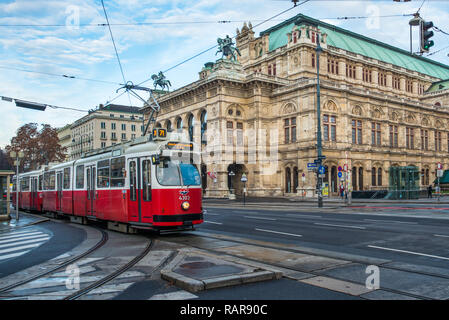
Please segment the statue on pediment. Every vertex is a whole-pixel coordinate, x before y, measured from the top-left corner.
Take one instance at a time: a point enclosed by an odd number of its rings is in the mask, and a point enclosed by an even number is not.
[[[218,38],[217,41],[219,48],[215,55],[216,55],[221,52],[222,54],[222,58],[225,57],[229,58],[230,60],[237,61],[237,57],[235,53],[236,53],[240,56],[241,56],[240,52],[238,48],[234,46],[234,44],[231,38],[227,35],[224,39]]]

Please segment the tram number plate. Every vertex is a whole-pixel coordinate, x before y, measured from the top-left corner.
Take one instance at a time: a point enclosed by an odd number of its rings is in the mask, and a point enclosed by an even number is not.
[[[179,195],[179,200],[184,201],[188,201],[190,200],[190,196],[186,195],[181,195],[180,197]]]

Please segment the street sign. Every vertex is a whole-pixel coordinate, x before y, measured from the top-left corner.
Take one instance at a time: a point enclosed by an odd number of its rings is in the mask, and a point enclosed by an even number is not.
[[[342,167],[340,166],[338,166],[338,171],[342,171]]]
[[[309,168],[317,168],[318,165],[315,163],[308,163],[307,166]]]
[[[348,165],[346,164],[345,163],[343,169],[346,173],[348,170]]]
[[[338,177],[341,178],[342,178],[342,173],[340,170],[338,173]]]
[[[439,170],[443,169],[443,165],[439,162],[437,164],[437,169]]]
[[[325,172],[325,167],[324,166],[320,166],[318,170],[319,174],[324,174]]]
[[[437,177],[439,178],[443,177],[443,175],[444,171],[440,169],[438,169],[437,172]]]

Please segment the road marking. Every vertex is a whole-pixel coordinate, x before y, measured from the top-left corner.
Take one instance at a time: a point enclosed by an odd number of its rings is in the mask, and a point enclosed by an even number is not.
[[[31,248],[36,247],[42,244],[40,243],[36,244],[32,244],[18,247],[11,248],[0,250],[0,254],[19,250]]]
[[[42,237],[46,237],[49,235],[45,234],[40,234],[42,235],[25,236],[25,237],[9,239],[5,240],[1,240],[0,243],[6,243],[16,241],[20,241],[25,240],[38,238]]]
[[[29,252],[29,250],[25,251],[23,251],[16,253],[5,255],[0,256],[0,260],[2,260],[15,257],[20,256]]]
[[[204,214],[209,215],[219,215],[221,214],[214,213],[210,213],[208,212]]]
[[[314,218],[322,218],[322,216],[313,216],[309,215],[293,214],[286,214],[286,216],[299,217]]]
[[[5,236],[0,236],[0,238],[1,238],[12,235],[16,235],[28,233],[32,232],[36,232],[38,230],[34,229],[27,229],[29,230],[10,232],[4,232],[1,234],[8,234]]]
[[[20,241],[19,243],[11,243],[0,245],[0,248],[4,248],[13,246],[17,246],[17,244],[21,245],[24,244],[39,242],[44,242],[50,239],[50,237],[43,237],[43,238],[28,240],[24,241]]]
[[[367,229],[364,227],[355,226],[343,225],[338,225],[322,223],[313,223],[316,225],[328,226],[341,227],[351,228],[362,229]]]
[[[203,221],[206,223],[210,223],[215,224],[222,225],[222,223],[210,221]]]
[[[245,218],[256,219],[260,219],[274,221],[278,219],[270,218],[258,217],[244,216]]]
[[[287,235],[299,237],[302,237],[302,235],[288,233],[276,231],[271,230],[261,229],[255,228],[255,230],[264,232],[268,232],[273,233]]]
[[[186,291],[180,290],[181,291],[177,291],[163,294],[157,294],[152,296],[149,300],[179,300],[194,299],[199,297]]]
[[[449,260],[449,258],[440,256],[426,254],[403,250],[388,248],[384,247],[380,247],[376,246],[368,245],[368,247],[385,250],[397,252],[406,253],[416,255],[429,257],[446,260]]]
[[[368,219],[364,219],[365,221],[382,222],[395,223],[412,224],[419,224],[416,222],[405,222],[401,221],[387,220],[382,220]]]
[[[0,237],[0,240],[10,239],[13,238],[17,238],[25,236],[41,234],[46,234],[42,232],[29,232],[31,233],[16,235],[12,235],[8,236]]]
[[[439,237],[449,238],[449,235],[442,235],[434,234],[434,236]]]

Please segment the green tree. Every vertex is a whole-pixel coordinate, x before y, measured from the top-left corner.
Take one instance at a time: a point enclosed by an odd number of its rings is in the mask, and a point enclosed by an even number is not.
[[[47,124],[41,124],[41,128],[40,131],[37,123],[29,123],[20,127],[17,131],[16,136],[11,139],[11,144],[5,147],[6,152],[9,154],[10,151],[20,151],[24,152],[24,157],[19,166],[19,171],[24,172],[38,169],[42,165],[52,162],[57,162],[64,161],[65,157],[66,148],[61,147],[56,129]]]

